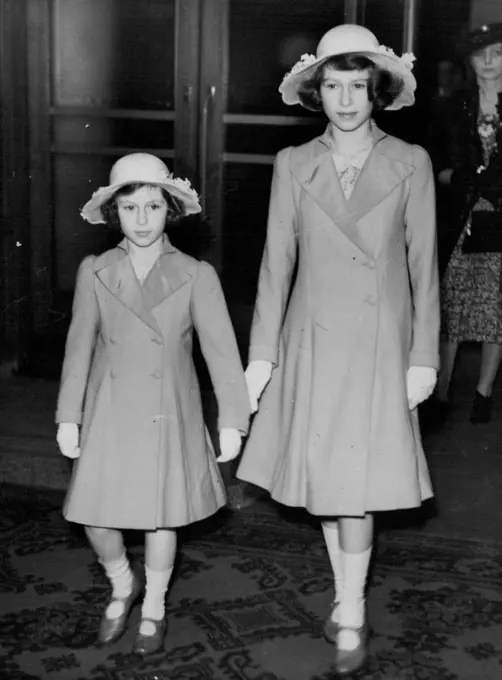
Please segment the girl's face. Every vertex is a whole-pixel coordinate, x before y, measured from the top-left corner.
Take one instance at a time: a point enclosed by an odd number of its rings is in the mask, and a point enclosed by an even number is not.
[[[324,111],[331,122],[335,127],[344,132],[354,131],[369,123],[372,113],[373,105],[368,96],[368,84],[369,74],[368,70],[360,71],[343,71],[334,69],[330,67],[325,67],[320,89],[321,98]]]
[[[497,43],[488,46],[474,53],[471,58],[471,63],[477,77],[484,80],[498,80],[502,78],[502,43]]]
[[[160,188],[146,185],[127,195],[121,195],[117,197],[117,210],[122,230],[127,239],[140,248],[145,248],[151,246],[161,238],[165,227],[167,211],[167,205]]]

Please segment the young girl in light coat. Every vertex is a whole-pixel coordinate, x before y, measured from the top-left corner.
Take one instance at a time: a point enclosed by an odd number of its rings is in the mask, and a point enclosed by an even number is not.
[[[111,170],[109,185],[96,191],[81,213],[91,223],[105,222],[122,230],[124,238],[118,246],[100,255],[85,258],[78,271],[71,324],[68,335],[57,408],[58,442],[63,455],[76,459],[64,507],[65,519],[84,525],[88,537],[113,587],[112,597],[103,616],[98,637],[100,644],[110,644],[123,635],[132,606],[143,589],[132,571],[124,547],[121,529],[138,529],[146,532],[145,564],[146,589],[134,651],[144,656],[161,648],[167,627],[164,601],[176,554],[176,528],[207,518],[225,504],[225,493],[214,452],[203,420],[200,391],[192,356],[192,337],[195,329],[210,373],[219,406],[220,461],[229,460],[239,452],[241,437],[248,430],[249,400],[235,337],[218,277],[211,265],[195,260],[174,248],[165,233],[165,226],[201,209],[197,195],[186,180],[174,178],[160,158],[139,152],[119,159]]]

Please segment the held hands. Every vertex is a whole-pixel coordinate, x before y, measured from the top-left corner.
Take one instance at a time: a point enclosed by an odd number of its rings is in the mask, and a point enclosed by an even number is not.
[[[427,399],[433,393],[437,378],[437,373],[436,369],[430,367],[416,366],[412,366],[408,369],[407,378],[407,389],[408,405],[410,410],[415,409],[419,404]]]
[[[75,459],[80,456],[79,439],[79,426],[75,423],[60,423],[58,427],[57,435],[56,439],[62,454],[71,459]]]
[[[220,448],[221,454],[216,458],[217,462],[222,463],[230,461],[237,457],[240,451],[241,445],[241,435],[240,431],[234,428],[222,428],[219,435]]]
[[[245,376],[251,408],[251,413],[255,413],[258,409],[258,401],[264,389],[268,383],[272,374],[273,366],[271,362],[263,360],[256,360],[250,362],[245,372]]]

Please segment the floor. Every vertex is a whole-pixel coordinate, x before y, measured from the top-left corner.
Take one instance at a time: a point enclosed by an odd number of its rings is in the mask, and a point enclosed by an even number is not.
[[[249,505],[225,525],[187,543],[171,598],[176,623],[162,656],[141,664],[128,653],[131,631],[117,649],[104,653],[93,650],[91,641],[108,590],[85,542],[61,519],[59,507],[70,474],[69,462],[58,453],[53,419],[58,388],[55,369],[40,371],[45,377],[17,376],[5,367],[0,373],[0,491],[4,490],[3,562],[0,625],[8,632],[8,653],[0,664],[0,677],[111,680],[220,680],[331,680],[330,651],[319,637],[330,596],[329,570],[319,537],[304,518],[299,531],[264,494],[252,493]],[[436,497],[417,511],[381,514],[378,519],[380,541],[370,602],[377,630],[369,666],[357,679],[386,680],[500,680],[502,663],[502,590],[502,390],[499,384],[494,393],[494,417],[488,425],[472,425],[468,419],[479,361],[478,349],[467,345],[461,352],[452,391],[454,404],[446,419],[438,421],[432,408],[422,410],[423,439]],[[205,391],[207,419],[214,436],[214,399]],[[37,491],[55,494],[53,502],[33,500]],[[222,470],[228,486],[232,481],[232,466]],[[214,581],[209,590],[205,578],[209,573]]]

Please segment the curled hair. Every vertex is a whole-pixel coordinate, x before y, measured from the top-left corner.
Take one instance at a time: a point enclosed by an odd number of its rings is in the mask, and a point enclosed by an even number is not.
[[[108,226],[114,229],[120,229],[120,220],[118,214],[117,198],[120,196],[129,196],[139,189],[145,186],[155,188],[157,185],[145,183],[132,183],[123,186],[116,191],[101,207],[101,213]],[[165,227],[169,225],[177,223],[180,219],[186,215],[185,207],[182,201],[163,188],[161,188],[162,195],[167,205],[167,209]]]
[[[317,67],[310,78],[306,80],[299,86],[298,94],[302,104],[307,109],[318,112],[323,110],[320,90],[326,67],[342,71],[368,71],[369,75],[368,84],[368,100],[373,103],[373,113],[377,113],[390,106],[402,91],[404,86],[404,81],[387,70],[378,66],[368,58],[362,55],[354,54],[345,54],[331,57]]]

